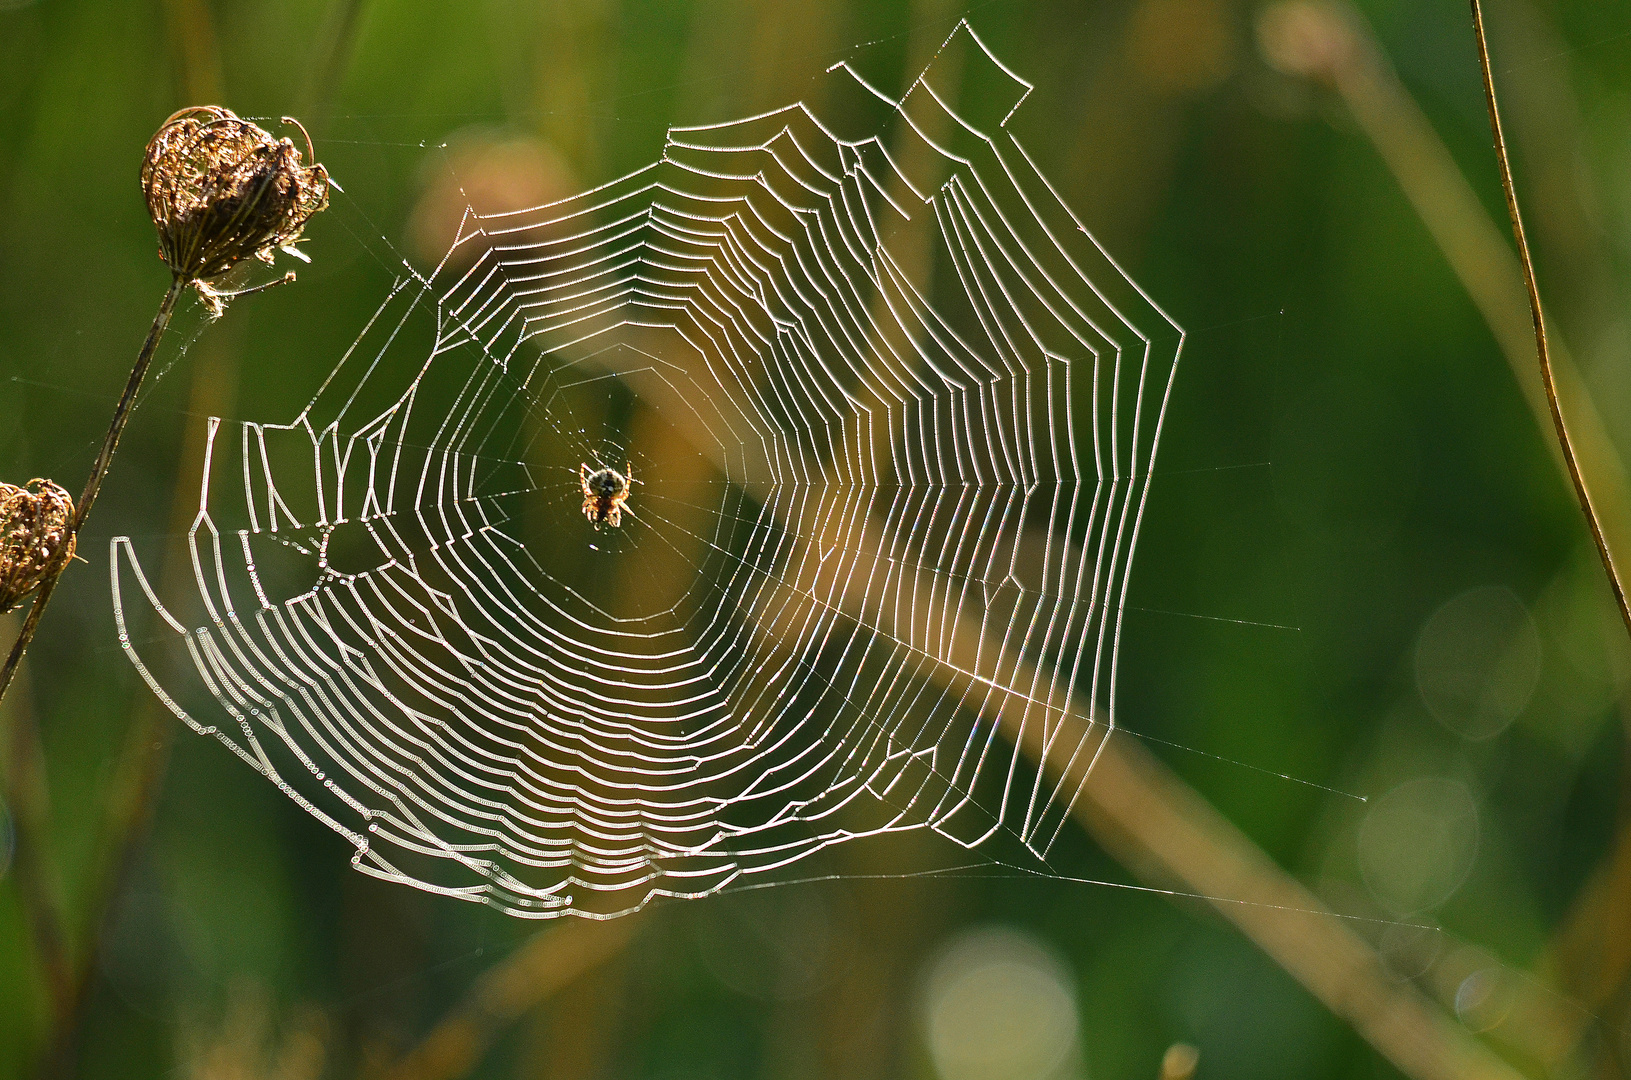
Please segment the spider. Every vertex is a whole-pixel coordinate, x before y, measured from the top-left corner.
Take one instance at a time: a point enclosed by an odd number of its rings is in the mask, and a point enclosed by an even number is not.
[[[598,532],[603,523],[613,528],[620,527],[622,514],[633,483],[631,464],[626,463],[624,474],[608,467],[592,471],[586,463],[580,463],[580,481],[584,496],[582,511]]]

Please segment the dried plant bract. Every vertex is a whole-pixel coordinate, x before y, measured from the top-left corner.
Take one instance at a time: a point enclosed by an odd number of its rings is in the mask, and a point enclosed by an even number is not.
[[[0,614],[11,610],[74,553],[73,515],[74,505],[68,493],[53,482],[36,478],[23,487],[0,482]]]
[[[178,279],[195,286],[213,314],[220,315],[223,295],[208,284],[251,255],[269,264],[277,248],[305,259],[293,246],[309,218],[327,206],[329,177],[321,163],[304,164],[301,152],[289,138],[277,139],[263,129],[216,105],[184,109],[168,119],[148,144],[141,175],[145,198],[159,234],[161,255]],[[298,121],[283,118],[305,138],[307,158],[313,157],[310,141]]]

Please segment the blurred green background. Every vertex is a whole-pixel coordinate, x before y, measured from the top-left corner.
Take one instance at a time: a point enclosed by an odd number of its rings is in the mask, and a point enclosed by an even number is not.
[[[345,196],[311,226],[299,283],[239,301],[214,325],[187,299],[80,548],[3,718],[12,794],[42,759],[48,865],[38,873],[76,957],[94,956],[71,1044],[79,1076],[310,1077],[379,1075],[464,1001],[484,972],[521,955],[538,927],[355,874],[347,847],[212,742],[176,732],[117,648],[108,597],[107,537],[126,533],[152,545],[187,521],[203,415],[283,419],[303,403],[387,291],[403,257],[422,266],[450,237],[449,161],[487,210],[536,203],[614,178],[659,154],[667,126],[727,120],[801,99],[828,64],[850,58],[883,88],[900,90],[962,15],[1035,90],[1014,122],[1017,134],[1088,226],[1188,331],[1126,620],[1121,723],[1162,741],[1151,747],[1283,866],[1356,924],[1387,964],[1530,1075],[1619,1076],[1631,1055],[1631,860],[1624,773],[1627,646],[1576,505],[1498,339],[1400,183],[1423,152],[1377,140],[1418,104],[1488,215],[1503,215],[1467,9],[1459,0],[1371,0],[1360,13],[1405,92],[1369,98],[1323,68],[1264,58],[1259,7],[1223,0],[944,3],[936,0],[490,0],[458,6],[412,0],[0,1],[0,479],[54,478],[76,492],[166,280],[135,178],[143,144],[176,107],[213,100],[253,117],[302,116]],[[516,1017],[459,1076],[696,1080],[760,1077],[1156,1078],[1173,1043],[1194,1045],[1203,1078],[1396,1076],[1371,1048],[1204,904],[1079,883],[929,879],[829,882],[662,907]],[[1585,461],[1593,478],[1614,474],[1631,446],[1631,5],[1620,0],[1491,0],[1492,42],[1545,297],[1609,435]],[[7,811],[0,830],[0,1076],[27,1075],[51,1041],[51,980],[38,961]],[[106,846],[107,820],[148,763],[162,779],[149,837],[121,869]],[[1138,881],[1079,837],[1070,840],[1089,876]],[[983,1054],[974,1036],[1031,1050]],[[1366,804],[1273,773],[1370,797]]]

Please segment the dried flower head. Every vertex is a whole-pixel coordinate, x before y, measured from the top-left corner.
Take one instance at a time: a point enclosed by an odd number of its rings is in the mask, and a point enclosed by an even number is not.
[[[0,614],[11,610],[49,575],[73,555],[75,544],[73,527],[74,505],[68,493],[53,482],[35,478],[22,487],[0,482]]]
[[[184,109],[168,119],[148,144],[141,175],[145,198],[159,234],[161,256],[178,278],[195,286],[213,314],[220,314],[221,295],[207,284],[251,255],[269,264],[276,248],[305,259],[293,246],[310,217],[328,205],[329,176],[322,164],[303,165],[301,152],[290,139],[275,139],[270,133],[219,106]],[[296,120],[283,118],[303,135],[308,157],[314,157],[309,137]]]

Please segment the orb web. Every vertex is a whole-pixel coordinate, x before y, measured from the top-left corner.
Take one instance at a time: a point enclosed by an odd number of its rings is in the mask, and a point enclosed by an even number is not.
[[[1123,598],[1182,332],[1095,242],[1006,127],[1030,89],[963,24],[899,102],[841,63],[818,99],[731,123],[671,130],[660,161],[544,208],[467,220],[440,268],[404,274],[302,411],[288,422],[211,420],[196,521],[184,541],[197,587],[195,625],[161,602],[132,539],[113,540],[113,599],[123,648],[154,691],[192,730],[215,737],[353,846],[359,870],[529,917],[617,915],[660,897],[697,897],[775,875],[830,845],[923,829],[975,851],[1001,837],[1046,861],[1103,736],[1112,726]],[[608,468],[632,480],[617,528],[586,513],[583,473]],[[952,47],[978,101],[959,102],[941,60]],[[138,643],[128,621],[144,602],[154,631]],[[1041,761],[1016,752],[1027,728]]]

